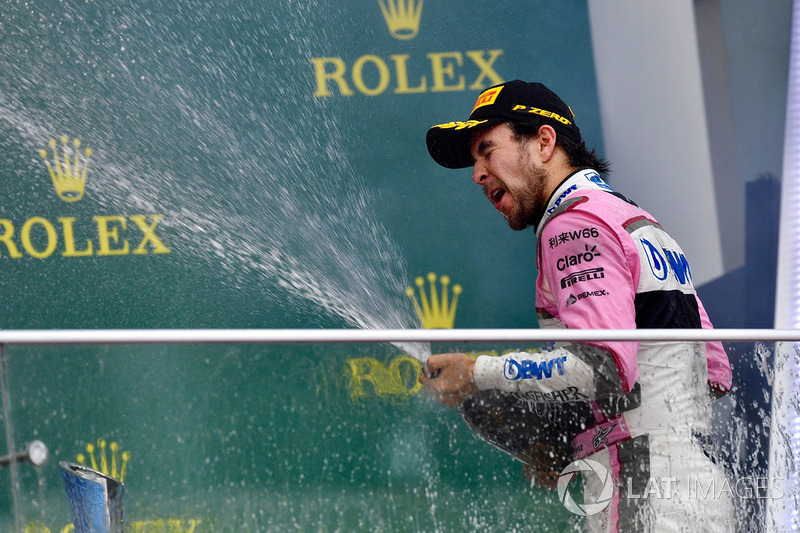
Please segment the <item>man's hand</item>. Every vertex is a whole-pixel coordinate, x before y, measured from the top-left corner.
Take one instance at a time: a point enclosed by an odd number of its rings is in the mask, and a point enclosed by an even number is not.
[[[473,379],[474,359],[462,353],[449,353],[433,355],[426,361],[431,377],[427,377],[424,372],[420,374],[419,379],[420,383],[427,386],[439,401],[452,408],[457,407],[467,399],[478,391]]]

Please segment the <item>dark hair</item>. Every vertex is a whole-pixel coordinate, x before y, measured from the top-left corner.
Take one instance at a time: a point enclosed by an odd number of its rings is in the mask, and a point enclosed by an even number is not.
[[[570,166],[581,168],[588,167],[597,171],[601,176],[605,177],[611,172],[610,163],[606,160],[598,156],[595,149],[588,150],[584,142],[578,143],[567,136],[556,134],[556,145],[561,147],[567,154]],[[511,121],[510,125],[514,134],[517,139],[527,139],[537,137],[540,125]]]

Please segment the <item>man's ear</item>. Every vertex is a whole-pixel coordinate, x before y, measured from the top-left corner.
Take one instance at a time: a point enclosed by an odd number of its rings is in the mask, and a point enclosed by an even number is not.
[[[542,160],[543,163],[548,161],[554,154],[556,146],[556,132],[550,125],[543,125],[539,128],[537,140],[538,144],[537,147],[540,151]]]

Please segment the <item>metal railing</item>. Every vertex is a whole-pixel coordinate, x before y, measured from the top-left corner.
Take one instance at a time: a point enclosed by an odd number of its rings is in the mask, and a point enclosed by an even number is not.
[[[0,345],[87,344],[210,343],[381,343],[408,342],[569,342],[614,341],[670,342],[691,341],[756,342],[800,342],[800,330],[748,329],[633,329],[629,330],[525,329],[388,329],[365,330],[361,329],[187,329],[87,330],[12,330],[0,331]]]

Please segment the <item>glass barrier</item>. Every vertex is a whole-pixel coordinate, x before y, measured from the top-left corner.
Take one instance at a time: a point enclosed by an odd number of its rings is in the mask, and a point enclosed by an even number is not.
[[[575,506],[588,492],[566,477],[599,475],[587,471],[558,474],[559,489],[531,486],[531,471],[514,457],[528,456],[532,445],[584,422],[575,411],[552,409],[537,413],[509,410],[500,428],[494,418],[488,426],[482,403],[460,411],[442,406],[418,382],[420,363],[392,345],[369,343],[281,344],[6,345],[3,352],[9,404],[2,419],[17,452],[40,440],[49,450],[49,461],[36,467],[28,456],[15,465],[16,492],[9,467],[0,478],[0,530],[30,533],[66,533],[75,530],[62,472],[64,463],[84,466],[123,482],[125,531],[155,533],[246,531],[574,531],[585,520]],[[769,499],[785,497],[769,475],[770,408],[774,343],[726,342],[733,373],[733,388],[713,404],[712,428],[701,449],[726,471],[725,486],[696,485],[704,497],[734,497],[738,531],[762,531]],[[432,351],[495,355],[522,350],[540,351],[538,343],[434,343]],[[627,488],[628,499],[667,498],[671,482],[666,478]],[[532,419],[538,433],[520,446],[502,432],[526,432]],[[520,371],[523,378],[562,371],[557,362],[547,368]],[[676,386],[665,378],[664,387]]]

